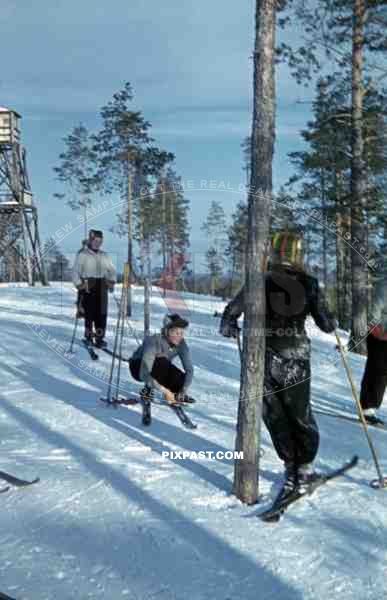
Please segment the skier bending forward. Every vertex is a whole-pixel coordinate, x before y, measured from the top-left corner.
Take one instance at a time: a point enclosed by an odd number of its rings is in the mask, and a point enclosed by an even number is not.
[[[193,380],[193,366],[189,348],[184,338],[184,331],[188,326],[189,322],[176,314],[165,316],[161,333],[146,337],[143,343],[134,353],[128,362],[131,374],[135,380],[146,383],[140,394],[142,399],[149,402],[153,399],[154,389],[160,390],[169,404],[173,404],[177,402],[190,402],[194,401],[186,393]],[[171,363],[178,355],[184,368],[184,372]]]
[[[263,418],[279,457],[285,464],[285,478],[283,494],[291,493],[298,487],[307,487],[315,475],[312,464],[318,451],[319,441],[318,427],[311,410],[310,401],[310,341],[305,330],[305,319],[310,313],[318,327],[325,332],[332,332],[336,324],[326,305],[325,299],[316,278],[309,275],[304,271],[301,245],[302,239],[294,234],[284,233],[275,235],[272,241],[272,254],[265,277],[266,295],[266,320],[265,331],[266,343],[263,409]],[[220,333],[226,337],[236,337],[238,329],[237,320],[244,310],[244,288],[226,307],[221,320]]]

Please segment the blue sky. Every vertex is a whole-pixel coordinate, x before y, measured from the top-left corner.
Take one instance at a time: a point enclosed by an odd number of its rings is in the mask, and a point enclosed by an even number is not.
[[[70,221],[77,225],[76,214],[52,196],[61,189],[54,176],[53,169],[63,148],[62,138],[80,121],[91,129],[98,127],[98,111],[126,81],[130,81],[135,93],[134,108],[141,109],[153,126],[152,133],[160,145],[176,154],[176,167],[183,180],[198,183],[202,180],[227,182],[236,192],[188,190],[187,195],[191,202],[192,252],[204,252],[207,245],[199,229],[212,199],[220,200],[229,216],[242,194],[237,192],[239,185],[245,182],[240,143],[250,132],[252,104],[252,50],[254,43],[254,0],[236,3],[229,0],[113,0],[97,3],[87,0],[25,1],[3,0],[0,18],[4,60],[0,82],[0,104],[13,108],[22,114],[22,137],[28,153],[28,163],[33,192],[39,207],[41,236],[44,240]],[[301,148],[299,133],[309,116],[310,105],[297,102],[311,99],[313,89],[305,91],[294,83],[284,67],[277,69],[277,132],[274,171],[274,181],[276,189],[292,173],[286,153]],[[105,247],[115,253],[119,262],[124,259],[126,244],[107,232]],[[60,245],[67,252],[76,252],[83,230],[78,229],[63,240]],[[114,210],[94,220],[93,226],[107,230],[114,220]]]

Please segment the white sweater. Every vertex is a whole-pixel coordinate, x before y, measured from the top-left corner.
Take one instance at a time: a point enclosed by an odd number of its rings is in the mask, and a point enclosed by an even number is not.
[[[81,284],[83,280],[91,278],[104,279],[108,281],[116,282],[116,270],[109,255],[103,251],[95,252],[87,248],[78,253],[73,266],[73,282],[76,287]]]

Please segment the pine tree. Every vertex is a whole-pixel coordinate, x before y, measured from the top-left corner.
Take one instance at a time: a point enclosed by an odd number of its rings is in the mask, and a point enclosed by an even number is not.
[[[250,182],[251,170],[251,136],[246,136],[241,145],[243,156],[243,169],[246,174],[246,186],[249,186]]]
[[[85,126],[81,124],[73,128],[68,136],[64,138],[65,149],[59,156],[59,165],[53,168],[58,180],[65,185],[67,189],[66,193],[58,193],[54,196],[60,199],[66,199],[67,204],[74,210],[82,209],[84,226],[85,227],[84,234],[87,238],[87,207],[91,205],[91,195],[99,188],[99,184],[96,169],[96,154],[93,148],[92,138],[89,132]]]
[[[317,83],[316,99],[313,103],[314,120],[308,123],[308,128],[300,133],[309,147],[306,151],[291,153],[290,157],[297,170],[291,181],[301,183],[297,198],[306,210],[305,226],[308,231],[308,255],[311,260],[314,253],[318,262],[322,263],[322,279],[327,287],[331,252],[338,238],[335,231],[330,229],[329,224],[334,218],[338,208],[335,202],[334,185],[335,174],[338,170],[343,171],[349,168],[348,154],[349,132],[345,124],[350,122],[345,117],[345,113],[348,109],[343,103],[342,90],[335,90],[328,88],[332,83],[333,77],[330,81],[321,79]],[[339,124],[344,118],[344,126]]]
[[[186,252],[189,246],[189,223],[188,219],[189,203],[185,196],[180,177],[176,173],[173,167],[169,166],[167,170],[158,179],[155,191],[154,204],[155,210],[158,216],[158,229],[157,238],[160,244],[162,260],[162,272],[163,274],[161,283],[164,287],[164,294],[166,294],[166,289],[176,284],[176,278],[178,274],[175,270],[177,263],[184,262],[183,256]]]
[[[54,238],[50,237],[44,245],[43,250],[46,265],[48,281],[67,281],[71,280],[71,269],[69,260],[64,256]]]
[[[237,284],[239,281],[239,286],[244,279],[247,236],[248,210],[246,202],[240,201],[237,206],[235,211],[232,215],[230,227],[228,229],[228,243],[226,251],[226,255],[228,256],[231,266],[230,289],[229,295],[231,296],[233,291],[234,278],[237,274]]]
[[[297,79],[301,81],[310,76],[311,68],[319,69],[318,51],[322,46],[326,52],[326,56],[336,63],[344,73],[350,73],[351,91],[350,117],[351,121],[350,166],[350,192],[351,196],[350,209],[352,316],[350,346],[355,352],[363,353],[367,350],[363,332],[367,330],[367,296],[368,266],[365,257],[368,253],[367,194],[367,178],[364,153],[364,103],[370,84],[375,86],[376,73],[380,74],[380,67],[374,57],[387,49],[387,16],[385,0],[318,0],[312,5],[307,5],[304,0],[297,0],[292,4],[296,6],[296,15],[303,27],[305,43],[296,54],[290,47],[283,44],[281,50],[283,57],[287,58]]]
[[[336,272],[336,305],[340,325],[348,329],[351,310],[351,272],[350,247],[346,241],[350,233],[350,158],[351,154],[350,85],[349,81],[334,75],[318,81],[317,85],[316,98],[313,104],[313,121],[308,122],[308,128],[301,133],[308,146],[307,150],[289,154],[297,172],[291,179],[292,184],[297,183],[301,185],[298,192],[298,199],[305,208],[305,227],[309,244],[308,253],[309,259],[316,253],[317,261],[323,264],[322,276],[326,284],[330,274]],[[380,191],[376,178],[383,172],[385,163],[384,152],[385,126],[381,117],[383,113],[383,94],[369,93],[365,99],[363,114],[364,144],[364,162],[368,175],[368,194],[366,212],[368,225],[372,222],[375,211],[380,215],[381,202],[378,198]]]
[[[279,190],[275,195],[273,193],[270,227],[270,233],[272,234],[279,231],[298,232],[303,223],[303,216],[295,207],[295,198],[286,190],[284,186],[281,186]]]
[[[155,210],[155,203],[151,188],[151,184],[146,176],[138,169],[137,176],[137,186],[136,195],[138,199],[135,208],[135,227],[134,238],[139,243],[140,251],[140,261],[141,275],[144,286],[144,336],[148,335],[150,331],[150,305],[152,282],[152,245],[156,239],[157,231],[157,210]]]
[[[237,275],[236,287],[240,287],[240,283],[244,280],[245,270],[245,263],[247,236],[247,232],[248,210],[247,201],[240,200],[231,218],[231,224],[227,230],[228,240],[226,251],[226,256],[228,257],[230,265],[229,290],[229,296],[232,296],[234,289],[234,279]],[[248,188],[250,183],[251,157],[251,136],[246,136],[241,144],[242,152],[242,168],[246,175],[246,188]]]
[[[164,180],[166,195],[166,214],[167,236],[167,248],[170,255],[176,252],[185,253],[189,246],[189,221],[188,217],[189,207],[189,201],[185,196],[180,177],[176,173],[172,167],[169,167]]]
[[[207,218],[201,228],[207,237],[208,241],[208,247],[206,254],[207,266],[210,277],[210,294],[214,295],[220,280],[223,274],[225,265],[224,258],[227,246],[226,231],[227,226],[225,213],[221,204],[217,201],[213,200],[210,207]]]
[[[118,193],[122,199],[126,199],[126,207],[120,219],[118,231],[122,234],[125,222],[128,242],[128,261],[131,275],[128,293],[128,316],[131,316],[132,305],[131,292],[131,285],[133,278],[133,204],[135,200],[134,189],[137,174],[140,169],[145,176],[151,174],[155,175],[169,162],[173,159],[173,154],[160,150],[152,144],[153,140],[149,134],[150,124],[139,111],[130,110],[129,104],[133,99],[133,94],[131,86],[128,81],[123,89],[113,95],[113,99],[101,108],[102,128],[94,137],[94,146],[98,159],[98,178],[105,193]]]

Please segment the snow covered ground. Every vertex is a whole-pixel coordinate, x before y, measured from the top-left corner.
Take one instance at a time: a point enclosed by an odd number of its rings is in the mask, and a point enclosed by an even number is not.
[[[25,490],[14,490],[0,496],[0,590],[19,600],[125,599],[132,600],[332,600],[380,600],[387,595],[387,491],[373,491],[368,484],[376,475],[361,426],[317,413],[322,436],[318,467],[332,468],[357,452],[361,463],[345,477],[320,489],[315,495],[293,506],[278,525],[265,524],[253,516],[261,506],[245,507],[230,494],[233,471],[231,460],[171,460],[162,457],[163,450],[233,451],[239,382],[239,360],[235,343],[218,336],[213,311],[222,309],[222,303],[209,297],[185,295],[192,325],[188,336],[196,367],[192,392],[199,402],[189,410],[199,429],[187,432],[168,408],[154,406],[152,427],[141,426],[139,407],[108,409],[98,399],[105,392],[110,360],[105,353],[97,363],[91,363],[85,350],[77,344],[74,356],[67,355],[72,329],[74,293],[71,286],[55,284],[48,288],[1,287],[0,292],[0,367],[1,375],[0,414],[1,447],[0,468],[25,477],[40,476],[42,482]],[[342,366],[335,353],[332,335],[313,334],[313,403],[320,408],[354,413],[354,405]],[[281,482],[281,467],[265,430],[261,477],[262,506],[266,506]],[[387,432],[372,430],[383,469],[387,473]],[[156,289],[152,301],[152,326],[157,328],[167,308]],[[142,289],[135,288],[133,325],[142,326]],[[140,386],[129,377],[126,366],[123,372],[123,390],[137,393]],[[349,357],[358,385],[364,364],[362,357]],[[137,346],[133,337],[125,339],[125,355]],[[110,324],[113,328],[117,307],[111,298]]]

